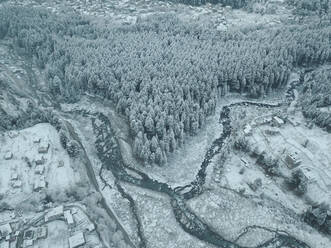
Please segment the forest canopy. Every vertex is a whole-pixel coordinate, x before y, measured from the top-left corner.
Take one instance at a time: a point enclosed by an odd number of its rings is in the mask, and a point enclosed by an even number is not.
[[[296,25],[254,30],[249,32],[234,31],[222,32],[209,28],[200,28],[181,21],[172,15],[157,15],[138,20],[135,25],[110,27],[98,25],[76,14],[60,17],[47,11],[30,8],[8,6],[0,9],[0,37],[12,39],[17,50],[24,52],[26,56],[33,57],[40,67],[45,70],[50,91],[62,101],[78,101],[81,95],[87,92],[109,99],[114,102],[117,112],[127,117],[134,142],[133,146],[135,155],[144,161],[159,164],[165,163],[168,155],[183,144],[185,135],[195,135],[204,124],[207,117],[215,112],[217,99],[229,91],[246,92],[253,97],[258,97],[286,84],[291,69],[295,66],[305,66],[325,63],[331,60],[331,49],[330,44],[331,30],[327,24]]]
[[[301,103],[304,116],[310,119],[319,126],[327,129],[327,131],[331,132],[331,67],[324,67],[323,69],[317,70],[310,74],[308,78],[306,78],[303,88],[303,93],[301,97]]]

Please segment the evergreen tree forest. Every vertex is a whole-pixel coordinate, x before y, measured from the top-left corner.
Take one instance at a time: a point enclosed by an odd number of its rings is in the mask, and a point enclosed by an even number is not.
[[[99,25],[86,18],[73,13],[70,17],[32,8],[6,6],[0,10],[0,38],[12,40],[13,47],[35,61],[41,69],[45,70],[50,92],[60,101],[69,102],[78,101],[85,92],[103,97],[112,101],[116,107],[116,111],[126,117],[132,134],[134,152],[137,158],[150,163],[161,164],[165,163],[168,155],[182,145],[187,135],[194,135],[204,126],[207,117],[214,114],[218,99],[229,91],[247,93],[252,97],[259,97],[275,89],[285,86],[291,69],[296,66],[307,66],[331,62],[331,34],[330,23],[313,23],[302,25],[290,25],[246,31],[237,30],[221,32],[209,27],[202,27],[182,21],[170,14],[156,15],[140,19],[133,25]]]
[[[202,5],[207,3],[216,4],[221,4],[224,6],[230,6],[235,9],[246,7],[248,3],[260,1],[258,0],[170,0],[173,2],[186,4],[196,6]]]
[[[303,93],[301,98],[301,102],[304,116],[310,119],[317,125],[322,128],[326,128],[327,132],[331,132],[331,72],[330,67],[325,67],[320,70],[314,71],[305,81],[303,89]]]
[[[305,16],[309,15],[316,14],[322,15],[328,13],[331,6],[331,2],[328,0],[287,0],[287,4],[294,6],[295,8],[294,12],[298,15]]]

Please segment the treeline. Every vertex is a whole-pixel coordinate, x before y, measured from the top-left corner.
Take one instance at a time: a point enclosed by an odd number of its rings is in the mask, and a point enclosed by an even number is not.
[[[315,204],[311,206],[304,212],[303,217],[304,221],[318,230],[324,233],[331,235],[331,216],[330,205],[324,202],[323,202],[319,204]]]
[[[328,13],[330,8],[330,4],[329,0],[287,0],[286,3],[295,7],[295,9],[294,13],[298,15],[305,16],[313,14],[319,14],[319,15]]]
[[[311,73],[304,83],[303,90],[301,98],[302,109],[305,117],[311,119],[317,125],[322,128],[326,128],[327,132],[331,132],[331,110],[327,110],[327,108],[331,108],[331,71],[329,66],[320,70],[317,70]],[[322,109],[325,108],[325,110]]]
[[[230,6],[235,9],[243,8],[243,7],[247,6],[248,3],[254,1],[252,0],[169,0],[172,2],[181,3],[189,5],[198,6],[203,5],[207,3],[216,4],[221,4],[224,6]],[[257,0],[255,0],[256,3]]]
[[[245,33],[238,31],[220,33],[215,30],[207,28],[202,29],[179,21],[176,17],[168,15],[156,16],[138,20],[137,24],[130,26],[109,27],[92,24],[87,20],[74,14],[60,17],[48,12],[31,8],[17,7],[9,7],[0,9],[0,36],[12,39],[16,47],[35,59],[39,66],[45,70],[51,93],[66,101],[77,101],[84,92],[100,95],[113,101],[118,112],[126,116],[129,122],[134,142],[133,146],[135,155],[147,162],[161,164],[166,162],[167,154],[183,144],[185,135],[195,135],[204,124],[206,117],[213,114],[216,106],[217,98],[228,91],[246,92],[253,97],[257,97],[286,84],[291,68],[295,66],[323,63],[331,60],[330,36],[331,32],[328,26],[319,25],[293,26],[263,30],[257,30]]]

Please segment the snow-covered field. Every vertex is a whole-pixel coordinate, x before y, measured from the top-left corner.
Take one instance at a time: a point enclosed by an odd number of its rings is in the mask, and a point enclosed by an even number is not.
[[[246,227],[255,225],[265,227],[274,230],[281,230],[286,231],[301,240],[305,241],[313,247],[326,248],[330,247],[331,243],[329,239],[323,236],[309,226],[305,224],[292,212],[281,208],[274,202],[264,201],[261,199],[247,199],[232,191],[220,188],[216,190],[207,192],[199,197],[189,201],[189,205],[195,213],[199,215],[203,220],[211,226],[219,233],[230,240],[234,240],[243,232]],[[245,243],[246,246],[253,246],[257,243],[261,243],[270,236],[268,235],[260,235],[260,229],[256,229],[259,231],[254,231],[254,239],[249,243]]]

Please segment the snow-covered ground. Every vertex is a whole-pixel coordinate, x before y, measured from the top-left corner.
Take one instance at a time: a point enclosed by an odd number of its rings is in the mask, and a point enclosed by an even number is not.
[[[176,221],[170,204],[170,200],[167,196],[155,193],[151,191],[140,188],[127,184],[123,185],[133,198],[137,206],[143,229],[144,235],[147,241],[147,248],[152,248],[156,247],[161,248],[170,248],[168,247],[177,248],[213,248],[214,246],[201,241],[183,231],[183,230]]]
[[[230,190],[220,188],[213,191],[209,191],[202,195],[194,199],[189,201],[189,205],[195,213],[199,215],[202,219],[212,227],[219,233],[230,240],[234,240],[243,232],[246,227],[255,225],[265,227],[274,230],[281,230],[286,231],[300,240],[306,241],[311,247],[328,248],[331,244],[330,240],[320,234],[315,230],[302,222],[299,218],[290,211],[281,208],[274,202],[264,201],[261,199],[244,198]],[[253,243],[245,243],[246,246],[252,246],[265,241],[270,235],[261,235],[260,229],[253,234],[255,238],[250,241]]]

